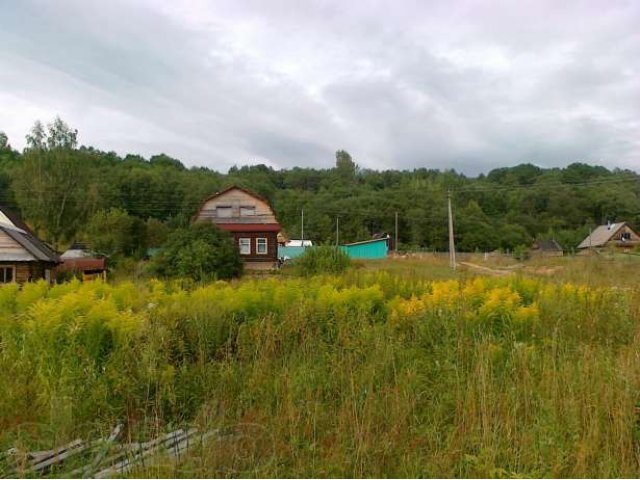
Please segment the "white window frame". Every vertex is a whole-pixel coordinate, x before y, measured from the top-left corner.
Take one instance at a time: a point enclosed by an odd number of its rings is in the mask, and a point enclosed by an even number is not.
[[[251,239],[246,237],[242,237],[244,238],[239,238],[238,241],[239,251],[241,255],[251,255]]]
[[[256,254],[263,255],[267,255],[268,253],[268,239],[263,237],[259,238],[256,238]],[[264,244],[264,251],[260,251],[260,247]],[[261,243],[262,239],[265,243]]]
[[[16,267],[12,265],[3,265],[1,266],[0,267],[0,271],[2,271],[2,273],[0,277],[0,284],[6,284],[16,282]],[[11,270],[11,281],[7,282],[5,281],[6,275],[3,270]]]

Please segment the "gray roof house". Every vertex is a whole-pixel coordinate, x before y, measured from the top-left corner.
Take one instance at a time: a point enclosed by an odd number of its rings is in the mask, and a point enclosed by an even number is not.
[[[41,279],[51,281],[53,268],[60,263],[60,258],[54,250],[38,238],[21,219],[7,208],[0,206],[0,284],[15,282],[21,283]]]
[[[546,239],[544,240],[537,240],[532,244],[531,254],[534,256],[563,256],[563,249],[558,243],[555,239]]]
[[[601,249],[610,246],[626,249],[632,248],[640,244],[640,236],[625,222],[618,222],[599,226],[590,233],[577,247],[579,250],[592,249],[590,248]]]

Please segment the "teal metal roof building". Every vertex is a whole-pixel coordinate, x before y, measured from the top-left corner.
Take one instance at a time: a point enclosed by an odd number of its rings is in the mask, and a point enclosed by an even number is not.
[[[278,258],[288,260],[296,258],[300,256],[304,253],[306,249],[313,248],[315,247],[311,246],[304,247],[300,246],[278,246]]]
[[[388,238],[380,238],[342,245],[338,247],[352,259],[382,259],[386,258],[389,250],[388,243]],[[287,260],[294,259],[302,255],[308,248],[315,248],[312,246],[303,247],[299,246],[278,246],[278,258]]]
[[[382,238],[341,245],[340,247],[351,259],[383,259],[387,257],[388,251],[388,238]]]

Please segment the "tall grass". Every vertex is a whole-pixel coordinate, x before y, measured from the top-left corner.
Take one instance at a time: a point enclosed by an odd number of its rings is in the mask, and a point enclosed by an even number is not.
[[[310,276],[322,274],[343,274],[351,265],[351,259],[346,253],[337,247],[325,246],[317,246],[319,247],[307,248],[304,254],[294,260],[294,268],[297,273],[304,276]]]
[[[49,288],[41,283],[0,289],[0,447],[47,448],[78,435],[90,436],[124,419],[130,436],[145,436],[187,421],[205,428],[234,428],[240,435],[207,444],[175,468],[161,463],[134,473],[141,476],[344,477],[386,477],[639,476],[636,407],[640,383],[638,315],[640,304],[637,291],[553,283],[521,278],[471,278],[432,282],[383,272],[350,271],[344,276],[247,280],[232,284],[220,282],[187,290],[173,283],[69,284]]]

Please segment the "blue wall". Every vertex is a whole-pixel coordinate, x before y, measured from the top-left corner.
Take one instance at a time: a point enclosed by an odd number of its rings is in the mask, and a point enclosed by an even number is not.
[[[306,249],[314,247],[307,247],[285,246],[278,246],[278,258],[286,257],[290,259],[293,259],[297,257],[302,255]]]
[[[387,239],[383,239],[348,245],[341,245],[340,247],[351,259],[382,259],[386,258],[388,251]],[[286,257],[290,259],[294,259],[302,255],[305,250],[313,247],[278,246],[278,258]]]
[[[377,240],[368,242],[349,245],[342,245],[341,248],[351,259],[382,259],[386,258],[388,251],[387,238]]]

